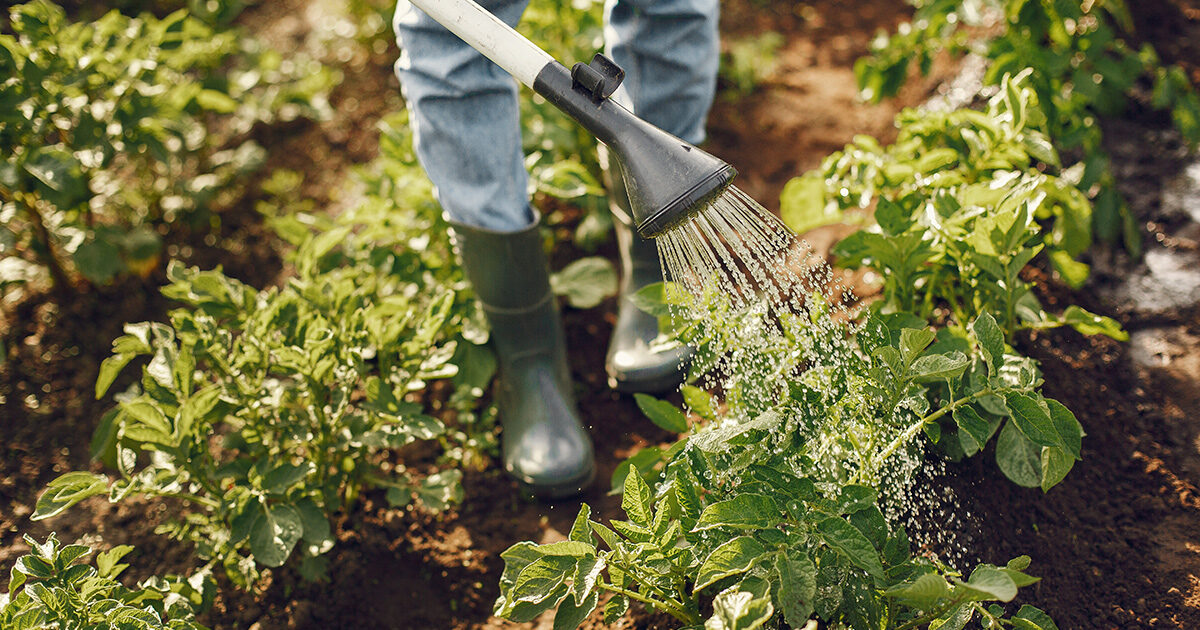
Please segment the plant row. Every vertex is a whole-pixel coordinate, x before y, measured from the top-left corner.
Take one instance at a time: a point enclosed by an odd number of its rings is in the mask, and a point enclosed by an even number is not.
[[[93,21],[72,21],[50,0],[35,0],[9,9],[9,33],[0,34],[0,218],[0,298],[32,283],[65,290],[81,282],[101,285],[126,272],[147,275],[160,266],[166,224],[183,223],[205,230],[217,220],[212,213],[240,197],[250,175],[264,165],[266,151],[250,138],[255,125],[329,114],[324,95],[335,80],[334,72],[301,53],[285,57],[231,26],[215,25],[182,9],[160,18],[147,14],[132,18],[114,10]]]
[[[1120,242],[1135,256],[1141,251],[1141,234],[1115,187],[1109,157],[1104,150],[1100,117],[1122,115],[1132,98],[1169,113],[1180,133],[1193,148],[1200,142],[1200,97],[1182,66],[1164,66],[1151,43],[1136,44],[1133,19],[1124,0],[1103,0],[1095,2],[1059,2],[1051,0],[984,0],[963,3],[946,0],[909,0],[915,9],[911,22],[903,24],[895,34],[881,34],[871,45],[871,54],[859,60],[854,69],[864,98],[875,101],[895,95],[915,65],[923,75],[929,73],[940,52],[957,59],[969,54],[983,61],[983,84],[997,90],[1005,76],[1028,72],[1027,83],[1036,94],[1043,115],[1037,124],[1056,147],[1069,157],[1064,165],[1034,153],[1047,169],[1060,170],[1095,203],[1088,242],[1092,235],[1108,243]]]

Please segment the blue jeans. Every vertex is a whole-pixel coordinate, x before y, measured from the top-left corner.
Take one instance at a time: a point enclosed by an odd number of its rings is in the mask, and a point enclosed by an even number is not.
[[[416,154],[435,186],[436,196],[451,221],[506,233],[528,227],[534,216],[529,206],[521,140],[516,82],[506,73],[405,0],[399,0],[393,24],[402,53],[395,67],[411,116]],[[637,116],[695,145],[705,140],[704,124],[714,96],[719,55],[718,0],[606,0],[606,53],[627,71],[624,86]],[[529,0],[476,0],[506,23],[516,26]],[[585,60],[562,60],[566,65]]]

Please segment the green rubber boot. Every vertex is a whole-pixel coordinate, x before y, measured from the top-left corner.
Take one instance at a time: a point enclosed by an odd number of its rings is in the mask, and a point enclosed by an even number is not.
[[[491,339],[500,365],[496,399],[502,430],[503,461],[507,471],[538,498],[557,499],[578,495],[592,482],[595,469],[592,443],[578,416],[566,355],[565,341],[555,297],[550,288],[547,264],[536,221],[529,227],[514,233],[497,232],[453,223],[456,242],[467,277],[473,285],[491,326]]]
[[[605,174],[622,268],[622,277],[619,289],[618,314],[606,358],[606,369],[611,387],[621,392],[664,392],[678,387],[684,380],[687,362],[693,353],[686,345],[657,350],[651,346],[659,333],[657,318],[636,307],[629,296],[648,285],[665,280],[656,243],[639,235],[634,228],[628,198],[619,164],[609,155],[602,154],[602,160],[607,161]]]

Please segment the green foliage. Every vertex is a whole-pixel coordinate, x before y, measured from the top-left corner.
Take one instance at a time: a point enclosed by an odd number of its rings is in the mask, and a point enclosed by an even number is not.
[[[723,57],[720,67],[720,78],[729,85],[723,93],[725,97],[734,100],[747,96],[773,73],[778,65],[778,51],[786,41],[779,32],[768,31],[731,41]]]
[[[850,235],[835,247],[839,266],[871,268],[883,277],[883,296],[876,306],[881,312],[905,312],[927,321],[948,311],[947,325],[960,330],[981,313],[993,313],[1008,340],[1017,330],[1071,326],[1086,334],[1102,333],[1118,339],[1128,338],[1116,322],[1071,305],[1061,316],[1046,312],[1020,273],[1040,253],[1045,252],[1053,268],[1071,287],[1080,288],[1090,273],[1087,265],[1075,259],[1090,246],[1093,207],[1080,188],[1078,167],[1057,175],[1037,169],[1038,164],[1058,165],[1058,155],[1042,131],[1045,119],[1034,91],[1027,86],[1027,72],[1007,79],[983,112],[967,109],[944,112],[907,109],[897,117],[899,133],[895,144],[883,148],[872,138],[860,136],[843,150],[828,157],[819,169],[790,182],[783,195],[784,218],[797,228],[842,216],[843,210],[874,205],[875,225]]]
[[[325,107],[322,93],[331,85],[331,73],[304,56],[287,60],[235,31],[217,30],[182,10],[160,19],[147,14],[133,19],[113,11],[92,22],[70,22],[53,2],[37,0],[10,9],[11,34],[0,34],[0,146],[0,256],[6,260],[0,291],[46,273],[59,286],[70,285],[75,272],[93,284],[104,284],[122,272],[148,273],[157,267],[162,248],[156,225],[182,219],[238,195],[240,178],[262,165],[264,150],[247,137],[254,124],[321,114]]]
[[[213,594],[211,578],[201,572],[187,580],[178,577],[150,578],[131,590],[116,579],[129,566],[119,562],[133,547],[122,545],[96,555],[95,566],[80,562],[93,552],[90,547],[78,544],[62,546],[53,532],[42,545],[28,535],[24,538],[32,552],[18,558],[13,566],[6,594],[0,595],[0,627],[15,630],[65,628],[86,630],[106,628],[192,630],[205,630],[193,619],[196,612],[210,604]]]
[[[289,258],[297,273],[285,286],[257,291],[221,273],[170,265],[164,294],[185,305],[170,313],[170,323],[133,324],[113,343],[114,355],[102,364],[95,393],[102,397],[125,367],[137,357],[151,357],[141,368],[141,378],[103,419],[94,439],[94,453],[119,471],[117,479],[76,471],[54,480],[37,503],[35,518],[51,517],[90,495],[107,494],[112,502],[136,495],[176,497],[196,508],[163,529],[174,536],[195,542],[200,556],[222,565],[236,584],[247,585],[257,578],[259,567],[280,567],[299,549],[301,574],[316,578],[324,572],[321,556],[334,545],[328,516],[351,507],[364,489],[380,487],[395,506],[418,502],[436,511],[461,501],[460,467],[470,461],[469,451],[486,447],[477,438],[489,428],[473,412],[496,364],[482,344],[488,336],[476,303],[466,288],[426,180],[417,177],[416,166],[404,162],[403,132],[392,128],[381,147],[387,157],[363,177],[368,194],[357,207],[334,218],[281,212],[270,221],[282,237],[297,246]],[[409,444],[431,441],[446,445],[446,466],[410,469],[388,454]],[[446,402],[419,395],[433,379],[452,379],[455,392]],[[456,415],[456,431],[429,413],[435,404]]]
[[[1193,146],[1200,142],[1200,98],[1180,66],[1164,67],[1149,43],[1134,51],[1122,35],[1132,32],[1132,20],[1123,0],[1092,2],[1056,2],[1049,0],[976,0],[968,3],[945,0],[912,0],[916,10],[912,24],[903,24],[894,36],[881,35],[872,45],[871,55],[858,61],[855,70],[864,98],[875,101],[896,94],[914,61],[923,74],[929,72],[934,56],[944,49],[956,54],[970,51],[986,59],[985,84],[1000,86],[1004,77],[1032,69],[1027,85],[1035,91],[1045,115],[1045,131],[1054,144],[1074,156],[1081,168],[1077,185],[1103,205],[1093,217],[1095,236],[1112,243],[1123,235],[1126,247],[1135,254],[1140,251],[1140,238],[1129,214],[1116,192],[1107,157],[1101,146],[1102,133],[1096,117],[1121,113],[1139,82],[1153,84],[1152,107],[1170,111],[1178,129]]]
[[[901,500],[904,489],[891,483],[921,459],[926,435],[977,453],[1001,425],[1014,428],[1014,443],[998,449],[998,458],[1010,457],[1007,448],[1043,453],[1051,465],[1036,464],[1036,486],[1053,487],[1079,455],[1083,430],[1065,408],[1037,392],[1041,383],[1032,361],[1007,353],[996,321],[986,314],[973,323],[971,336],[956,338],[905,325],[912,319],[874,316],[856,327],[834,322],[828,307],[814,294],[806,317],[782,316],[775,334],[755,335],[767,321],[761,313],[733,316],[716,293],[676,311],[675,335],[696,349],[702,365],[708,355],[724,361],[725,407],[718,415],[702,390],[688,390],[689,406],[713,418],[649,465],[662,467],[650,476],[634,465],[622,481],[624,520],[596,523],[585,505],[566,542],[543,545],[519,543],[503,554],[506,564],[495,614],[516,622],[557,608],[556,627],[573,627],[598,605],[598,592],[613,593],[604,610],[610,620],[636,601],[671,614],[687,627],[760,628],[783,621],[800,628],[812,617],[857,629],[939,627],[954,620],[988,619],[997,627],[1022,623],[1012,619],[1044,614],[1029,607],[1010,619],[988,602],[1011,602],[1019,588],[1037,581],[1023,572],[1029,559],[1018,559],[1006,567],[978,566],[968,577],[911,552],[907,535],[885,517],[888,500]],[[666,402],[640,396],[638,403],[659,426],[686,431],[683,413]],[[681,294],[658,287],[659,306]],[[651,291],[638,298],[655,310]]]
[[[606,299],[616,294],[618,289],[618,279],[616,270],[610,261],[601,257],[587,257],[573,261],[560,271],[553,274],[550,278],[551,287],[555,294],[565,296],[571,306],[582,309],[593,308]]]

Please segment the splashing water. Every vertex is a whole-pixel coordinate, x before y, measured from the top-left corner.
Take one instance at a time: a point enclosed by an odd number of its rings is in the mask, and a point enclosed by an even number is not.
[[[832,272],[825,262],[776,217],[734,185],[686,221],[670,229],[658,238],[659,253],[667,279],[683,286],[695,297],[700,298],[709,290],[720,291],[728,297],[734,309],[743,310],[762,306],[778,315],[785,312],[804,313],[805,301],[815,290],[837,289],[843,303],[851,301],[849,292],[833,284]]]
[[[705,346],[693,361],[704,366],[700,385],[723,392],[729,410],[721,423],[744,422],[777,406],[788,397],[788,383],[831,382],[866,365],[853,337],[863,332],[853,294],[837,280],[825,260],[770,212],[735,186],[656,239],[665,279],[685,289],[688,298],[671,304],[675,321],[699,322],[705,327]],[[916,545],[939,548],[944,561],[961,561],[963,541],[947,540],[947,533],[920,528],[921,514],[932,521],[954,511],[955,498],[945,486],[929,488],[920,483],[942,464],[928,461],[922,440],[881,464],[877,459],[880,444],[886,444],[901,433],[904,410],[889,418],[830,412],[824,401],[808,409],[794,409],[801,423],[793,429],[806,435],[805,455],[816,469],[795,472],[838,483],[867,481],[881,489],[884,515],[894,525],[907,522]],[[851,386],[838,393],[842,405],[871,407],[870,395]],[[846,439],[851,434],[863,439]]]

